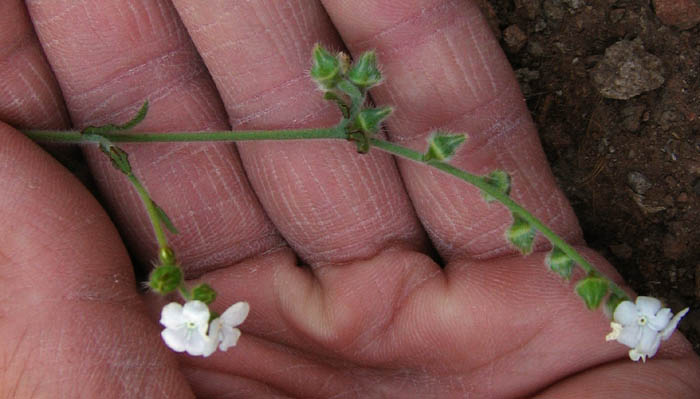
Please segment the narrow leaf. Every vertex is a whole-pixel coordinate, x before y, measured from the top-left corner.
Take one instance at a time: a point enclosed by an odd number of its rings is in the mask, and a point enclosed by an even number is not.
[[[511,179],[509,174],[504,171],[500,170],[494,170],[488,175],[484,177],[484,181],[488,184],[492,186],[507,196],[509,195],[511,187]],[[492,202],[496,200],[496,198],[482,190],[482,196],[486,202]]]
[[[524,254],[529,254],[532,250],[533,244],[536,233],[536,231],[530,224],[530,223],[517,214],[513,214],[513,223],[506,233],[506,236],[509,242],[510,242]]]
[[[565,253],[560,249],[558,247],[554,247],[550,253],[546,256],[546,262],[550,269],[566,279],[570,279],[574,266],[574,261]]]
[[[449,135],[438,133],[433,133],[428,139],[429,144],[426,152],[423,156],[424,161],[438,160],[439,161],[447,161],[454,155],[459,147],[466,139],[466,135],[462,134],[458,135]]]
[[[145,101],[137,113],[132,119],[127,122],[123,124],[107,124],[99,126],[88,126],[84,128],[81,132],[81,134],[99,135],[103,135],[108,134],[115,131],[121,131],[128,130],[134,127],[144,120],[147,114],[149,107],[148,101]]]
[[[598,307],[608,291],[608,282],[603,278],[594,276],[590,276],[583,279],[577,284],[575,289],[577,293],[584,301],[589,310],[593,310]]]
[[[178,234],[179,232],[178,231],[170,219],[167,215],[162,208],[153,201],[153,204],[160,220],[163,225],[172,233],[174,234]]]

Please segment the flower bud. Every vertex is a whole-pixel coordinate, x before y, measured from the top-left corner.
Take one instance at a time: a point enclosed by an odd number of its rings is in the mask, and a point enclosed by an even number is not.
[[[201,284],[193,288],[192,293],[192,300],[197,300],[203,302],[208,305],[212,303],[215,299],[217,295],[216,291],[207,284]]]
[[[391,107],[383,107],[381,108],[373,108],[363,109],[356,117],[355,125],[361,130],[366,133],[375,133],[379,129],[380,123],[391,114],[393,110]]]
[[[313,50],[313,64],[309,75],[320,85],[322,89],[328,90],[334,88],[341,78],[340,61],[321,46],[318,43]]]
[[[429,144],[428,149],[423,156],[424,161],[436,160],[441,161],[447,161],[454,155],[459,147],[466,139],[466,135],[463,134],[459,135],[447,135],[439,133],[433,133],[428,139]]]
[[[589,310],[593,310],[598,307],[608,291],[608,281],[603,278],[595,276],[590,276],[583,279],[577,284],[575,289],[577,293],[584,301]]]
[[[361,88],[368,88],[375,85],[381,81],[381,73],[377,66],[375,51],[367,51],[361,55],[359,59],[354,63],[348,72],[347,76],[350,81]]]
[[[160,265],[151,272],[148,285],[152,290],[162,295],[167,294],[177,289],[182,284],[183,278],[182,270],[177,265]]]

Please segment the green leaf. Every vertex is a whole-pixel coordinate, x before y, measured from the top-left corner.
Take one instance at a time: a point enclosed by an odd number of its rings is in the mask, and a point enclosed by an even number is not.
[[[319,44],[316,44],[313,50],[313,63],[310,72],[310,76],[320,85],[322,89],[329,90],[334,88],[341,78],[340,62],[337,57],[336,57],[331,54]]]
[[[360,111],[355,120],[355,125],[364,132],[369,133],[375,133],[379,129],[380,123],[391,114],[393,110],[391,107],[383,107],[381,108],[370,108]]]
[[[590,276],[583,279],[576,285],[575,289],[577,293],[584,301],[589,310],[593,310],[598,307],[608,291],[608,281],[603,278],[595,276]]]
[[[529,222],[517,214],[513,214],[513,223],[506,233],[506,238],[517,248],[524,254],[529,254],[532,250],[533,244],[536,233],[536,230],[531,226]]]
[[[216,291],[207,284],[201,284],[194,287],[192,291],[192,300],[198,300],[203,302],[209,305],[215,300],[217,295]]]
[[[550,253],[546,256],[546,262],[550,269],[566,279],[570,278],[575,264],[573,260],[563,251],[559,247],[554,247]]]
[[[148,285],[152,290],[160,294],[165,295],[177,289],[183,283],[183,274],[181,269],[175,265],[160,265],[151,272]]]
[[[123,124],[107,124],[99,126],[86,126],[81,132],[81,134],[96,135],[103,135],[111,133],[115,131],[122,131],[131,129],[143,121],[145,118],[149,109],[149,102],[145,101],[135,116],[127,122]]]
[[[172,233],[174,234],[178,234],[179,233],[175,226],[174,225],[171,220],[161,207],[154,202],[156,201],[151,200],[157,213],[161,223]]]
[[[102,136],[98,135],[99,141],[99,147],[101,151],[107,155],[110,159],[112,166],[123,173],[128,176],[132,176],[132,168],[128,159],[128,155],[125,151],[113,144],[108,140]]]
[[[381,73],[377,65],[376,54],[374,51],[367,51],[361,55],[359,59],[353,64],[347,74],[347,78],[354,84],[363,89],[368,88],[377,84],[381,81],[382,78]]]
[[[485,182],[493,187],[507,196],[509,195],[511,187],[511,179],[509,174],[504,171],[500,170],[494,170],[488,175],[483,178]],[[482,190],[482,196],[486,202],[492,202],[496,200],[496,198]]]
[[[428,139],[429,144],[426,152],[423,156],[424,161],[438,160],[439,161],[447,161],[454,155],[459,147],[466,139],[466,135],[462,134],[458,135],[450,135],[442,134],[438,132],[431,135]]]

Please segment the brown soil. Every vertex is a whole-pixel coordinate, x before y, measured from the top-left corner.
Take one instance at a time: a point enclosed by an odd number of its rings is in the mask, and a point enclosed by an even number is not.
[[[676,311],[688,305],[692,310],[679,327],[700,352],[700,248],[696,244],[700,239],[700,135],[700,24],[686,31],[664,25],[658,18],[649,0],[534,0],[484,0],[484,9],[520,81],[533,117],[539,128],[542,143],[560,186],[573,204],[589,244],[608,258],[638,294],[660,297]],[[646,51],[660,58],[664,83],[658,88],[626,100],[605,99],[592,83],[591,72],[610,46],[622,39],[640,39]]]

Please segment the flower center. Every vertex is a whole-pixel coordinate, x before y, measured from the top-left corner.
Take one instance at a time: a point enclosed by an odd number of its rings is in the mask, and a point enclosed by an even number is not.
[[[196,327],[196,323],[191,321],[187,321],[186,323],[186,327],[189,329],[195,329]]]
[[[642,315],[638,317],[638,324],[641,326],[645,326],[647,324],[648,320],[646,316]]]

